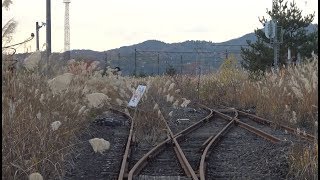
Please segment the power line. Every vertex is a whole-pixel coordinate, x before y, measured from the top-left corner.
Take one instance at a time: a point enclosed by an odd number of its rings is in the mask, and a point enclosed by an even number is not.
[[[211,46],[250,46],[248,45],[239,45],[235,44],[227,45],[219,44],[215,44]]]
[[[7,46],[1,48],[11,48],[11,47],[26,43],[26,42],[30,41],[34,38],[34,34],[32,33],[31,32],[31,37],[30,37],[24,41],[22,42]]]
[[[177,53],[175,54],[184,53],[194,54],[196,53],[200,54],[201,53],[206,53],[210,54],[211,53],[213,54],[225,52],[226,51],[164,51],[148,50],[136,50],[137,53],[145,52],[160,53]],[[229,52],[239,52],[242,50],[229,50]]]
[[[217,52],[209,51],[203,51],[199,52],[193,51],[162,51],[148,50],[137,50],[137,52],[147,52],[162,53],[215,53]]]

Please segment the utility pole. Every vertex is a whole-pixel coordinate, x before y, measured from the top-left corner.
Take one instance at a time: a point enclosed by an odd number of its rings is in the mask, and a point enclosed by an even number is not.
[[[70,50],[70,31],[69,14],[69,4],[72,2],[69,0],[63,0],[63,2],[65,5],[65,13],[64,22],[65,20],[64,25],[64,46],[65,60],[69,60],[71,55]]]
[[[181,65],[181,70],[180,71],[182,72],[180,72],[182,76],[183,63],[182,55],[181,54],[180,59],[181,63],[180,61]]]
[[[157,57],[158,69],[158,75],[160,75],[159,68],[159,54],[158,52]]]
[[[135,77],[137,75],[136,71],[137,71],[136,67],[137,63],[136,65],[137,55],[137,50],[135,49],[134,59],[135,58],[134,73]]]
[[[105,66],[103,72],[102,71],[102,76],[106,75],[106,73],[108,65],[108,55],[109,54],[105,53]]]
[[[118,54],[118,61],[117,65],[119,68],[120,64],[120,51]]]
[[[197,93],[198,99],[199,102],[200,98],[200,85],[201,71],[201,67],[200,66],[198,67],[199,69],[198,81],[197,86],[197,92],[198,94]]]
[[[40,23],[36,22],[36,50],[39,51],[39,29],[43,26],[46,24],[42,22],[42,24],[40,27],[39,24]]]
[[[36,24],[36,50],[39,51],[39,30],[40,28],[37,21]]]
[[[46,0],[46,48],[47,58],[49,61],[49,58],[51,54],[51,0]]]
[[[278,38],[277,25],[277,23],[278,25],[277,20],[274,20],[275,27],[274,29],[275,33],[274,44],[274,66],[277,71],[278,67],[278,65],[279,53],[278,55],[279,51],[279,45]]]
[[[226,59],[228,59],[228,50],[226,48]]]

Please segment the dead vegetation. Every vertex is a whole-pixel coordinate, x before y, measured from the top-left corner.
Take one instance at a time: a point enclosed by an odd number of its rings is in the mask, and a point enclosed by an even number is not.
[[[94,67],[88,68],[86,63],[73,64],[70,68],[63,68],[55,72],[61,72],[49,78],[43,75],[40,67],[38,71],[31,71],[21,68],[10,74],[6,71],[1,71],[4,78],[2,86],[2,135],[3,139],[2,144],[3,159],[2,163],[3,179],[28,177],[32,173],[39,173],[46,179],[64,176],[64,161],[76,143],[90,143],[77,140],[78,135],[88,126],[95,116],[111,107],[131,114],[134,119],[134,130],[137,141],[153,145],[166,137],[165,125],[159,118],[160,114],[166,117],[171,116],[163,111],[163,107],[186,107],[192,101],[200,101],[210,106],[221,104],[244,109],[252,108],[258,115],[280,123],[289,123],[291,127],[299,128],[302,132],[315,132],[318,108],[318,57],[314,58],[301,65],[283,68],[278,72],[269,72],[259,81],[250,79],[248,73],[234,66],[227,66],[221,69],[218,73],[205,75],[199,77],[185,76],[162,76],[139,78],[116,76],[110,71],[107,76],[102,77],[100,71],[96,71]],[[316,173],[317,163],[317,153],[312,153],[317,145],[299,150],[293,150],[290,160],[295,177],[311,177]],[[146,85],[147,89],[136,111],[127,107],[127,103],[139,84]],[[106,97],[101,102],[101,96]]]

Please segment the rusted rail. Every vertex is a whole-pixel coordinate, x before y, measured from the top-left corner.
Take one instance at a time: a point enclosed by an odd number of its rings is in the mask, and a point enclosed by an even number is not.
[[[152,149],[141,158],[133,167],[128,174],[128,180],[132,180],[134,176],[137,176],[143,168],[147,165],[149,160],[155,157],[163,150],[169,145],[174,145],[174,149],[178,159],[187,176],[193,179],[198,179],[198,177],[193,169],[192,169],[179,144],[177,141],[177,139],[181,138],[191,133],[200,127],[202,123],[208,121],[215,114],[225,119],[230,121],[227,126],[226,126],[215,136],[208,139],[202,146],[207,146],[206,147],[202,156],[201,159],[204,159],[200,162],[199,169],[199,173],[201,172],[204,176],[205,170],[205,159],[209,150],[213,144],[215,144],[221,137],[231,126],[233,124],[237,125],[250,131],[258,135],[271,141],[272,142],[276,142],[280,141],[280,140],[272,136],[244,123],[237,119],[238,113],[237,111],[233,111],[237,114],[233,118],[227,115],[215,110],[209,108],[203,105],[199,104],[201,106],[205,109],[210,111],[209,115],[202,119],[180,132],[174,135],[170,129],[163,116],[162,119],[165,123],[168,130],[168,138],[162,142]],[[201,179],[201,175],[199,174],[199,175]]]
[[[129,172],[128,175],[128,180],[132,180],[134,176],[135,176],[140,173],[140,172],[147,164],[149,159],[151,159],[156,156],[164,149],[166,144],[167,144],[172,140],[169,138],[164,141],[160,143],[155,147],[152,149],[141,158],[133,167]]]
[[[278,126],[283,129],[286,130],[292,134],[293,134],[304,139],[308,140],[309,142],[313,142],[315,138],[314,136],[307,133],[298,133],[297,130],[279,123],[276,123],[261,117],[257,116],[253,114],[248,113],[234,108],[229,108],[231,107],[223,106],[227,109],[221,109],[220,112],[225,112],[236,111],[241,115],[249,117],[251,119],[256,122],[261,124],[265,124],[269,125]]]
[[[202,119],[185,129],[174,135],[171,133],[172,137],[169,136],[166,140],[160,143],[143,156],[133,167],[129,172],[128,175],[128,180],[132,180],[134,176],[138,175],[143,168],[147,165],[148,161],[149,160],[157,156],[168,144],[173,142],[175,145],[175,149],[179,149],[180,148],[181,153],[182,151],[177,141],[177,139],[178,139],[186,135],[199,128],[201,124],[202,124],[210,119],[213,115],[213,111],[210,109],[205,108],[211,112],[206,116],[206,117]],[[192,171],[194,172],[193,177],[191,173],[188,175],[190,176],[194,179],[198,179],[198,178],[193,170]],[[178,155],[178,159],[182,159],[180,155]],[[187,160],[184,155],[185,161],[187,161]],[[189,163],[188,163],[190,167],[188,167],[192,169]],[[178,145],[177,147],[176,145],[177,143]],[[179,152],[175,152],[177,153],[179,154]],[[185,171],[187,170],[188,172],[187,168]]]
[[[118,180],[123,180],[126,175],[127,177],[128,167],[128,158],[130,157],[130,153],[131,149],[130,150],[132,140],[133,138],[133,119],[130,115],[120,111],[113,109],[111,109],[111,110],[119,112],[126,116],[129,120],[130,120],[131,124],[129,132],[129,136],[128,137],[126,146],[122,161],[120,171],[119,173]]]
[[[204,180],[205,178],[205,173],[206,165],[205,163],[208,156],[209,149],[213,146],[211,145],[213,145],[217,143],[224,133],[226,133],[229,128],[230,128],[233,123],[234,125],[235,120],[234,119],[229,123],[215,136],[211,139],[202,154],[200,162],[199,169],[200,180]]]
[[[271,125],[277,125],[291,133],[295,135],[305,139],[311,142],[313,142],[315,138],[314,136],[307,133],[303,134],[296,132],[298,131],[292,128],[281,124],[277,124],[271,121],[255,115],[251,114],[238,110],[237,110],[239,114],[246,116],[252,117],[251,118],[251,119],[259,123]]]
[[[221,139],[222,135],[222,134],[226,133],[229,128],[230,130],[231,125],[234,124],[239,126],[249,131],[274,143],[281,141],[281,140],[269,134],[259,130],[245,123],[240,121],[237,117],[239,113],[236,109],[231,109],[223,112],[230,112],[234,111],[235,113],[235,117],[232,117],[222,113],[220,111],[214,110],[212,108],[213,113],[225,119],[230,121],[217,135],[213,137],[214,136],[209,137],[203,144],[201,148],[205,147],[206,146],[201,157],[200,163],[199,166],[199,172],[200,180],[204,180],[205,178],[206,167],[206,163],[205,163],[208,156],[209,150],[212,146],[217,144],[217,142]],[[209,108],[207,106],[200,104],[199,105],[205,108]]]
[[[197,180],[198,180],[198,178],[195,173],[190,164],[185,156],[185,155],[176,139],[167,122],[164,118],[162,114],[161,117],[161,118],[164,123],[165,123],[169,136],[170,140],[171,138],[174,145],[174,150],[178,159],[179,162],[185,173],[188,177],[192,177],[192,179]]]
[[[280,139],[273,136],[260,130],[249,125],[243,122],[242,122],[237,118],[233,118],[216,110],[213,110],[213,112],[221,117],[230,121],[232,121],[234,119],[236,124],[245,129],[253,133],[274,143],[281,141]],[[203,105],[200,106],[208,108],[207,106]],[[238,111],[234,109],[235,113],[238,113]]]
[[[217,135],[215,136],[211,135],[213,136],[211,136],[204,142],[200,148],[200,150],[201,150],[205,149],[208,144],[209,144],[214,137],[215,139]],[[235,115],[232,119],[233,124],[232,122],[233,125],[234,121],[233,120],[238,117],[238,113],[236,112],[235,111]],[[224,131],[225,128],[224,128],[220,131]],[[229,126],[228,123],[225,127]],[[211,108],[210,110],[213,112],[213,111]],[[217,134],[221,134],[223,133],[219,133]],[[219,110],[218,112],[220,112]]]
[[[275,123],[271,121],[265,119],[233,108],[225,109],[219,109],[217,110],[209,108],[206,105],[198,104],[202,107],[210,111],[210,114],[205,117],[177,134],[173,134],[163,115],[161,119],[165,122],[167,128],[168,134],[168,138],[164,141],[160,143],[143,156],[132,168],[127,175],[128,180],[132,180],[134,176],[137,176],[141,171],[148,163],[149,160],[155,157],[163,150],[169,146],[173,146],[175,152],[181,166],[185,172],[185,174],[193,179],[205,179],[206,165],[206,160],[208,156],[209,150],[214,146],[216,146],[223,136],[233,126],[231,125],[236,125],[249,131],[273,143],[279,142],[281,140],[252,126],[245,123],[238,119],[237,115],[242,115],[251,117],[256,122],[268,125],[275,125]],[[192,168],[180,146],[177,140],[191,133],[197,129],[201,127],[204,122],[211,120],[214,114],[215,114],[230,122],[222,129],[220,130],[218,134],[210,136],[202,145],[201,150],[203,150],[198,170],[199,172],[198,176]],[[128,142],[122,164],[121,172],[125,172],[128,167],[127,162],[129,154],[130,144],[128,137]],[[293,129],[286,126],[279,125],[290,132],[296,133],[296,130]],[[235,117],[232,117],[221,112],[235,112]],[[308,134],[304,136],[307,139],[312,140],[315,138]],[[119,175],[119,180],[125,178],[125,173],[123,175]],[[130,135],[132,132],[130,129]]]
[[[276,143],[282,140],[280,140],[280,139],[273,136],[258,129],[245,123],[240,121],[240,120],[237,119],[236,121],[236,125],[237,124],[241,127],[248,130],[249,131],[254,133],[261,137],[274,143]]]

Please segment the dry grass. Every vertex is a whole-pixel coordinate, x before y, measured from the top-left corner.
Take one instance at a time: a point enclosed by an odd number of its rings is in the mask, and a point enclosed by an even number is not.
[[[318,111],[318,57],[314,55],[313,59],[309,59],[303,64],[295,66],[284,67],[278,72],[271,71],[264,74],[264,76],[258,80],[251,80],[248,73],[233,66],[225,69],[221,69],[219,73],[211,75],[207,75],[203,77],[200,100],[212,106],[221,104],[238,108],[254,108],[258,116],[264,117],[277,123],[288,125],[297,129],[301,133],[308,133],[313,134],[317,139],[318,123],[317,117]],[[318,163],[317,164],[318,155],[317,151],[318,143],[317,140],[312,147],[306,147],[294,148],[290,155],[290,167],[292,171],[290,175],[299,179],[308,179],[317,175],[317,171]]]
[[[197,76],[169,76],[138,78],[115,76],[110,70],[107,77],[102,77],[100,72],[85,63],[68,62],[70,64],[51,64],[51,68],[49,78],[38,73],[44,71],[42,66],[31,72],[19,68],[13,75],[4,70],[2,72],[4,82],[2,86],[2,123],[2,151],[3,155],[2,164],[2,179],[26,178],[32,173],[38,172],[46,179],[63,176],[65,161],[76,143],[89,143],[88,141],[82,142],[77,139],[77,135],[85,129],[93,117],[111,107],[118,109],[124,112],[130,112],[134,119],[134,132],[137,141],[153,145],[167,137],[165,126],[159,115],[166,117],[171,116],[165,112],[164,108],[170,106],[175,107],[187,105],[190,100],[194,101],[199,100],[208,105],[213,106],[221,104],[238,108],[249,108],[254,107],[258,115],[280,123],[287,123],[294,127],[311,132],[315,131],[314,127],[318,110],[318,58],[316,57],[303,65],[284,68],[279,72],[267,72],[264,77],[258,81],[250,79],[247,72],[237,67],[232,59],[228,59],[217,74]],[[293,150],[290,158],[292,172],[298,172],[292,176],[303,177],[310,177],[315,173],[317,154],[311,153],[311,148],[301,148],[301,151]],[[51,90],[48,84],[48,79],[67,72],[74,74],[73,80],[62,92],[56,93]],[[136,110],[127,108],[127,103],[139,84],[146,85],[147,89]],[[92,93],[102,93],[108,98],[97,108],[89,108],[87,95]],[[62,125],[56,130],[51,129],[51,122],[60,121]],[[295,169],[300,169],[300,173]]]
[[[54,95],[49,88],[44,77],[34,73],[30,74],[26,72],[20,72],[14,74],[2,84],[2,150],[3,154],[2,159],[2,179],[10,179],[15,178],[20,179],[34,172],[39,172],[47,178],[52,177],[58,177],[62,175],[63,171],[63,163],[64,157],[69,151],[68,147],[75,143],[75,136],[83,126],[80,125],[87,121],[88,116],[85,114],[78,114],[79,109],[87,103],[82,100],[83,93],[78,89],[74,88],[58,95]],[[55,132],[51,128],[51,123],[55,121],[60,121],[61,125]],[[8,77],[8,74],[1,74]]]
[[[146,143],[150,145],[154,145],[167,137],[167,133],[165,125],[161,117],[163,116],[168,117],[169,115],[162,107],[166,107],[170,106],[175,107],[180,106],[186,104],[185,100],[180,94],[181,89],[177,89],[175,82],[174,84],[175,78],[168,76],[162,77],[152,77],[132,79],[132,83],[136,86],[139,84],[146,85],[147,87],[146,91],[139,104],[136,111],[134,113],[134,121],[135,135],[137,142]]]
[[[290,171],[288,175],[288,177],[292,177],[296,179],[318,179],[318,145],[317,145],[313,147],[304,147],[301,145],[294,145],[294,146],[291,151],[289,157]]]
[[[254,80],[250,80],[248,73],[240,69],[235,68],[225,69],[221,70],[219,73],[211,75],[205,75],[202,79],[201,83],[200,96],[203,101],[211,105],[216,105],[221,104],[245,109],[254,107],[258,115],[280,123],[287,123],[296,128],[302,128],[312,133],[314,128],[313,106],[318,106],[318,59],[316,56],[315,59],[311,59],[305,64],[283,68],[278,72],[274,72],[272,71],[265,74],[265,76],[258,81]]]
[[[89,124],[93,117],[107,108],[118,98],[122,97],[118,94],[124,91],[118,92],[111,77],[99,82],[99,78],[87,73],[76,75],[68,86],[60,92],[51,91],[47,77],[41,74],[43,67],[40,62],[39,68],[31,71],[23,68],[19,68],[13,73],[3,70],[2,73],[3,78],[2,91],[2,173],[2,179],[25,179],[32,173],[39,172],[45,179],[62,178],[64,171],[65,160],[67,159],[74,145],[80,143],[88,143],[88,141],[80,142],[77,137]],[[100,108],[89,108],[88,102],[86,95],[93,92],[104,93],[111,98],[109,102],[102,104]],[[53,122],[58,122],[62,123],[59,127],[53,128]],[[65,72],[69,69],[65,68],[56,71],[50,70],[53,72]],[[53,67],[61,67],[59,64]],[[55,77],[54,73],[50,75]]]

